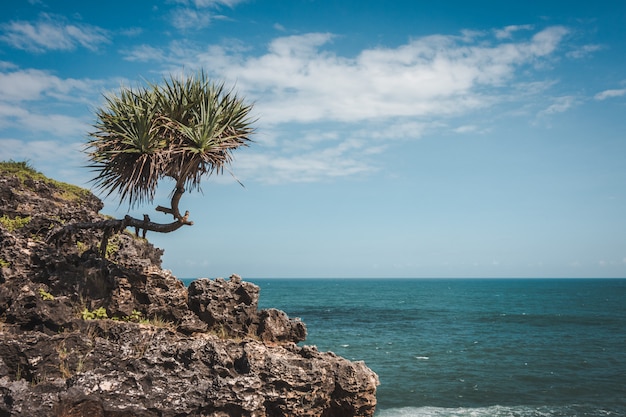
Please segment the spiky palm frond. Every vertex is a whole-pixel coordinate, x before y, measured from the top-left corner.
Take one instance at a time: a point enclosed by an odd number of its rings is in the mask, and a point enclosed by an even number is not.
[[[168,175],[176,179],[180,185],[190,188],[199,188],[201,178],[204,174],[221,173],[224,166],[232,161],[231,152],[238,147],[246,145],[253,131],[251,127],[252,121],[249,117],[251,106],[245,104],[230,91],[226,91],[223,84],[215,84],[210,82],[202,72],[196,77],[183,80],[171,78],[159,90],[162,113],[171,121],[163,126],[168,131],[163,134],[170,139],[172,152]]]
[[[98,121],[95,126],[97,130],[89,135],[93,138],[88,142],[89,156],[92,162],[91,167],[99,173],[93,180],[99,188],[107,192],[107,196],[118,191],[122,202],[126,199],[133,204],[152,200],[164,162],[163,150],[167,148],[167,143],[156,134],[159,117],[149,91],[134,91],[126,89],[121,91],[120,95],[106,97],[106,106],[97,111]]]
[[[232,161],[232,151],[247,144],[253,131],[250,117],[251,105],[247,105],[231,91],[225,91],[223,84],[212,84],[202,72],[197,76],[184,79],[171,77],[161,85],[150,84],[137,90],[122,89],[118,96],[107,97],[105,106],[97,111],[98,121],[87,145],[91,165],[98,173],[94,181],[98,187],[110,194],[118,191],[122,201],[127,199],[131,205],[153,200],[158,181],[164,177],[170,177],[176,180],[177,187],[199,188],[202,175],[222,172],[224,166]]]
[[[248,118],[250,107],[245,105],[231,93],[224,93],[222,85],[211,89],[216,93],[202,98],[188,111],[188,118],[183,121],[176,121],[172,126],[172,135],[175,145],[172,156],[177,161],[173,166],[178,171],[172,174],[189,188],[198,188],[203,174],[222,173],[224,166],[229,164],[232,160],[232,151],[241,146],[246,146],[250,135],[253,131]]]

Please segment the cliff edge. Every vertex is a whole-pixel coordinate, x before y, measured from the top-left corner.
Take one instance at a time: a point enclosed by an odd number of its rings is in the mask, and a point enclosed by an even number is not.
[[[243,417],[316,416],[327,417],[372,416],[375,410],[377,377],[363,362],[351,362],[330,352],[320,352],[313,346],[298,346],[307,337],[305,324],[276,309],[258,310],[259,288],[235,275],[227,279],[198,279],[188,287],[161,266],[162,250],[126,231],[110,238],[103,256],[98,247],[103,236],[95,230],[82,230],[54,242],[46,241],[52,232],[68,224],[103,220],[101,201],[86,190],[46,178],[24,163],[0,163],[0,416],[125,417]]]

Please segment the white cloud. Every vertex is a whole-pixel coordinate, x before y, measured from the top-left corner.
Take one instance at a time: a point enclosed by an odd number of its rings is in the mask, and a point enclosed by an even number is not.
[[[245,2],[247,0],[194,0],[193,2],[195,6],[199,8],[205,7],[215,7],[220,5],[224,5],[232,8],[238,4]]]
[[[577,102],[576,98],[572,96],[564,96],[553,99],[553,103],[540,113],[541,116],[545,116],[564,112],[574,106]]]
[[[263,140],[267,146],[254,153],[244,152],[236,160],[237,175],[245,179],[251,177],[267,182],[296,181],[314,181],[325,178],[371,172],[379,168],[369,159],[384,150],[393,139],[413,139],[421,137],[426,129],[436,129],[447,125],[446,118],[467,115],[474,111],[491,107],[499,103],[513,103],[524,103],[532,96],[543,94],[555,82],[531,77],[543,60],[553,60],[569,30],[558,25],[536,32],[530,32],[531,26],[505,28],[509,34],[516,32],[515,41],[502,35],[490,37],[488,32],[464,32],[458,36],[435,35],[416,39],[394,48],[381,47],[364,50],[353,57],[342,56],[332,51],[333,42],[342,40],[331,33],[313,33],[275,38],[260,54],[235,44],[200,48],[178,42],[163,50],[134,51],[127,59],[155,60],[172,72],[203,69],[213,77],[233,84],[242,95],[253,100],[263,131],[274,131]],[[572,97],[561,97],[552,103],[544,114],[565,111],[576,102]],[[317,142],[302,139],[308,137],[307,128],[322,122],[328,135]],[[298,124],[305,133],[296,139],[279,134],[280,127]],[[469,123],[458,128],[458,132],[478,131]],[[359,123],[363,128],[357,133],[351,123]],[[358,139],[361,147],[355,147],[352,139]]]
[[[510,25],[502,29],[498,29],[494,31],[496,38],[501,39],[507,39],[512,38],[515,32],[524,30],[526,31],[531,30],[535,27],[532,25]]]
[[[172,12],[171,24],[175,27],[180,30],[193,29],[191,28],[200,29],[209,26],[213,18],[212,13],[200,10],[188,8],[183,9],[178,9]]]
[[[60,137],[81,137],[85,135],[89,128],[89,124],[79,118],[62,114],[48,113],[36,113],[21,107],[4,104],[0,102],[0,127],[5,128],[19,128],[24,131],[37,132],[45,132]]]
[[[197,8],[213,8],[221,6],[219,5],[224,5],[232,8],[238,4],[239,4],[244,2],[248,0],[177,0],[174,2],[187,6],[194,6]]]
[[[445,125],[440,122],[423,122],[402,118],[394,120],[390,120],[384,123],[384,129],[380,129],[378,124],[374,123],[363,127],[358,133],[362,137],[377,141],[404,140],[412,140],[420,138],[428,131],[440,128]]]
[[[203,67],[219,77],[235,81],[239,89],[256,98],[264,121],[274,123],[294,121],[336,120],[350,122],[376,118],[399,117],[415,117],[458,114],[491,105],[497,95],[497,88],[503,87],[513,79],[517,67],[530,64],[555,52],[567,30],[561,27],[551,27],[535,34],[530,40],[515,43],[503,42],[489,43],[483,39],[474,39],[470,45],[468,36],[432,36],[415,40],[396,48],[381,48],[365,50],[354,58],[341,57],[324,49],[335,38],[326,32],[276,38],[269,46],[267,53],[259,56],[244,56],[225,47],[210,47],[206,52],[187,51],[188,57],[184,65],[188,68]]]
[[[14,21],[0,25],[0,40],[18,49],[22,49],[34,52],[44,52],[50,50],[73,50],[80,46],[94,51],[102,44],[110,42],[108,32],[100,27],[79,23],[68,23],[64,17],[54,15],[42,14],[36,22],[20,21]]]
[[[504,42],[476,33],[459,36],[432,36],[416,39],[395,48],[378,48],[365,50],[355,57],[342,57],[330,51],[329,47],[335,36],[328,33],[315,33],[277,38],[269,44],[266,53],[254,56],[247,51],[243,54],[239,47],[213,46],[200,50],[189,45],[172,44],[169,50],[158,52],[150,49],[151,54],[171,69],[181,68],[194,69],[203,68],[218,79],[224,79],[236,85],[238,90],[258,103],[257,108],[264,123],[308,122],[326,120],[349,122],[394,117],[423,117],[456,115],[490,106],[502,99],[504,92],[515,88],[516,69],[525,68],[553,55],[568,30],[559,26],[553,26],[536,33],[528,39],[514,42]],[[128,59],[150,59],[149,55],[137,50]]]
[[[211,9],[215,10],[220,8],[220,6],[225,6],[232,8],[246,0],[178,0],[175,2],[184,6],[171,11],[171,24],[176,28],[180,30],[200,29],[209,26],[213,20],[226,18],[206,9]]]
[[[609,89],[611,90],[606,90],[599,93],[593,97],[597,100],[604,100],[609,98],[620,97],[626,95],[626,89]]]
[[[140,45],[130,50],[125,52],[125,59],[129,61],[147,62],[148,61],[162,61],[166,58],[162,50],[148,45]]]
[[[354,131],[347,131],[345,126],[338,126],[321,129],[310,126],[302,126],[302,134],[296,138],[286,132],[274,129],[254,148],[237,154],[234,166],[234,174],[245,183],[251,180],[272,184],[291,182],[310,182],[375,172],[379,169],[375,159],[388,145],[372,138],[371,133],[365,129]]]
[[[578,59],[584,58],[599,50],[604,49],[604,46],[600,45],[590,44],[588,45],[582,45],[571,51],[566,54],[567,57]]]
[[[99,83],[89,80],[62,79],[43,71],[30,69],[0,72],[0,127],[18,129],[27,132],[44,132],[60,137],[82,137],[87,131],[89,125],[81,118],[87,109],[87,103],[91,103],[97,94]],[[75,117],[69,114],[72,103],[76,103],[77,111],[81,116]]]
[[[478,126],[474,125],[465,125],[455,128],[453,131],[457,133],[470,133],[475,132],[479,130]]]
[[[43,71],[37,70],[25,70],[6,73],[0,73],[0,101],[23,101],[39,99],[46,90],[53,88],[62,82],[58,77],[52,76]]]
[[[351,141],[345,141],[335,146],[322,149],[285,155],[281,152],[255,152],[241,153],[236,156],[236,176],[244,181],[251,179],[264,183],[273,184],[292,182],[311,182],[371,172],[377,170],[372,164],[368,164],[362,155],[367,154],[367,149],[361,150],[362,145]]]
[[[0,70],[5,70],[10,69],[12,70],[17,68],[17,64],[16,66],[14,63],[6,61],[0,61]]]
[[[62,79],[45,71],[33,69],[26,69],[9,72],[0,72],[0,102],[18,102],[23,101],[38,100],[45,96],[67,99],[71,99],[70,94],[78,91],[89,92],[93,87],[93,83],[87,80],[67,79]]]

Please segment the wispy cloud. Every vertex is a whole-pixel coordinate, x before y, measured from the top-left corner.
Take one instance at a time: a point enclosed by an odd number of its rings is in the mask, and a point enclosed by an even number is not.
[[[626,95],[626,89],[611,89],[600,92],[593,97],[597,100],[604,100],[610,98],[620,97]]]
[[[330,33],[313,33],[275,38],[260,55],[236,45],[212,45],[204,48],[179,42],[166,49],[141,48],[128,53],[127,59],[150,61],[152,56],[168,71],[203,69],[216,78],[232,83],[242,94],[256,102],[255,108],[265,130],[282,125],[301,124],[303,132],[318,123],[324,123],[327,132],[334,132],[334,138],[292,151],[294,138],[278,134],[267,140],[274,145],[237,158],[237,174],[267,182],[309,181],[376,171],[378,167],[371,156],[383,150],[393,138],[414,139],[422,136],[424,130],[445,126],[444,119],[464,116],[499,103],[528,100],[529,95],[543,94],[553,81],[547,82],[542,75],[533,80],[532,74],[542,71],[541,61],[554,59],[569,31],[558,25],[534,32],[531,26],[507,27],[501,32],[464,32],[457,36],[436,35],[415,39],[394,48],[382,47],[364,50],[354,57],[341,56],[331,49],[338,36]],[[565,111],[576,103],[572,97],[560,97],[551,103],[543,115]],[[355,124],[366,125],[369,130],[363,134],[347,133]],[[479,127],[466,123],[457,132],[482,131]]]
[[[176,0],[175,3],[183,6],[172,9],[170,22],[174,27],[180,30],[202,29],[208,26],[216,19],[224,19],[224,16],[215,12],[222,6],[226,6],[232,8],[246,0]]]
[[[67,112],[74,102],[81,109],[86,110],[88,104],[97,97],[99,82],[87,80],[62,79],[44,71],[31,69],[0,72],[0,127],[7,128],[19,128],[25,131],[34,132],[43,132],[62,138],[83,136],[88,127],[84,120],[79,116],[71,116]]]
[[[172,12],[171,24],[179,30],[184,30],[194,28],[198,29],[208,27],[214,17],[212,13],[206,11],[187,8],[181,8]]]
[[[248,0],[175,0],[175,3],[181,4],[187,6],[194,6],[197,8],[214,8],[223,5],[227,6],[232,8],[238,4],[243,3]]]
[[[463,125],[453,129],[454,132],[457,133],[463,134],[468,133],[472,133],[477,132],[481,129],[478,126],[474,125]]]
[[[68,148],[78,148],[81,144],[69,144],[58,141],[33,141],[26,144],[23,140],[4,138],[0,138],[0,146],[3,150],[3,158],[17,160],[23,160],[40,161],[44,163],[48,160],[56,161],[73,156],[68,152]],[[76,156],[72,161],[82,161],[84,160]],[[81,154],[76,153],[77,156]]]
[[[70,51],[80,46],[95,51],[99,46],[110,42],[108,31],[96,26],[80,23],[69,22],[64,16],[41,14],[38,20],[33,22],[27,21],[13,21],[0,25],[0,40],[16,48],[40,53],[52,50]]]
[[[527,31],[535,29],[533,25],[510,25],[500,29],[496,29],[494,32],[497,39],[508,39],[512,38],[515,32],[522,31]]]
[[[598,51],[604,49],[604,46],[595,44],[588,44],[590,45],[585,45],[574,47],[576,48],[566,53],[566,57],[578,59],[585,58],[593,53]]]
[[[375,150],[362,141],[352,139],[333,144],[329,146],[299,152],[289,153],[274,149],[268,152],[242,153],[236,157],[236,175],[244,180],[252,178],[256,181],[271,184],[275,184],[291,182],[313,182],[371,172],[378,170],[375,166],[367,161],[367,156]]]
[[[563,96],[554,98],[552,104],[550,105],[544,110],[540,114],[541,116],[545,116],[564,112],[568,110],[574,106],[578,102],[574,96]]]
[[[216,76],[234,82],[240,90],[258,99],[265,123],[306,122],[321,120],[336,120],[350,122],[374,118],[439,116],[459,114],[491,105],[498,100],[499,90],[513,83],[517,68],[534,64],[554,53],[568,30],[558,26],[545,29],[524,40],[516,42],[502,42],[474,34],[475,38],[465,36],[433,36],[417,39],[396,48],[380,48],[364,50],[354,58],[342,57],[328,50],[335,36],[327,33],[315,33],[277,38],[270,43],[265,54],[253,56],[222,46],[211,46],[204,50],[190,48],[183,51],[179,48],[163,52],[171,68],[204,68]]]
[[[11,107],[0,103],[0,127],[7,128],[20,128],[24,131],[40,133],[46,133],[61,138],[68,138],[73,137],[78,138],[82,138],[88,130],[89,126],[87,122],[78,117],[69,116],[64,114],[36,112],[20,107]]]
[[[0,72],[0,102],[18,102],[42,99],[44,97],[54,97],[72,101],[77,98],[73,94],[77,91],[88,92],[93,88],[93,82],[88,80],[68,79],[62,79],[45,71],[34,69],[26,69],[3,72]]]
[[[328,50],[336,36],[328,33],[315,33],[277,38],[269,44],[266,53],[254,57],[236,47],[212,45],[203,50],[190,45],[172,44],[168,50],[150,49],[150,53],[168,68],[204,68],[219,78],[229,80],[236,84],[238,89],[258,100],[264,122],[278,122],[328,120],[355,121],[372,118],[424,116],[456,114],[494,104],[500,88],[515,86],[514,77],[517,68],[534,63],[553,54],[568,31],[562,27],[556,26],[545,29],[524,40],[516,42],[490,41],[477,34],[475,39],[464,36],[433,36],[417,39],[396,48],[380,48],[364,50],[354,58],[342,57]],[[151,59],[142,47],[128,54],[128,59]]]
[[[143,62],[156,61],[163,61],[165,58],[164,52],[161,49],[153,47],[149,45],[140,45],[135,47],[129,51],[125,51],[125,59],[129,61]]]

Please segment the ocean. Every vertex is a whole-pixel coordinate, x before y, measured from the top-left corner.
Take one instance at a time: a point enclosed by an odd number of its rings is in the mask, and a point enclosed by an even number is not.
[[[303,344],[316,345],[320,351],[332,351],[350,360],[362,360],[379,375],[377,417],[467,417],[539,417],[626,416],[626,279],[246,279],[261,287],[259,308],[279,308],[292,317],[299,317],[306,323],[309,336]]]

